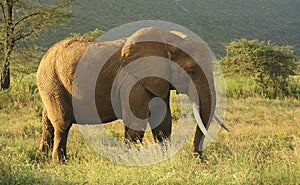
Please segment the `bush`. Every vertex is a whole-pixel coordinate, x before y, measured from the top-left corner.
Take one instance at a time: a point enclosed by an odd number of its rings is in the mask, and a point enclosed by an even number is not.
[[[292,46],[277,46],[268,42],[262,42],[255,40],[240,39],[232,42],[228,45],[226,47],[227,56],[221,59],[220,62],[222,69],[226,76],[236,76],[243,77],[252,78],[256,81],[256,86],[262,90],[260,93],[262,96],[273,99],[278,97],[281,98],[288,96],[297,96],[297,88],[291,83],[290,76],[295,75],[297,61],[299,58],[295,55]]]

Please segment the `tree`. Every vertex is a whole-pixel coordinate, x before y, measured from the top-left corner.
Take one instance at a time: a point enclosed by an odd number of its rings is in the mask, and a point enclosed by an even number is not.
[[[0,23],[1,21],[0,30],[0,52],[3,55],[2,60],[2,67],[0,79],[0,89],[5,89],[9,88],[10,84],[10,71],[11,55],[15,48],[18,44],[26,42],[31,39],[36,39],[42,31],[46,31],[52,26],[56,24],[63,24],[66,19],[72,17],[70,6],[74,0],[53,0],[49,1],[43,0],[0,0]]]
[[[232,42],[226,46],[226,50],[227,56],[221,59],[220,63],[225,74],[230,75],[240,75],[248,77],[253,77],[258,85],[262,88],[264,96],[269,98],[273,98],[282,97],[288,95],[290,85],[288,81],[290,75],[295,75],[296,63],[299,58],[294,54],[293,47],[289,46],[279,46],[275,45],[270,42],[262,42],[255,40],[240,39]]]
[[[82,36],[87,37],[94,38],[96,39],[104,33],[104,31],[99,29],[100,28],[95,28],[94,30],[90,31],[87,32],[82,34],[80,33],[71,33],[71,37],[78,37]]]

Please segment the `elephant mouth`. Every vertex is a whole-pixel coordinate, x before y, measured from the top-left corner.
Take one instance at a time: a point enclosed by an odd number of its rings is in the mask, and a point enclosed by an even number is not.
[[[188,88],[186,84],[178,84],[177,82],[176,87],[176,88],[171,84],[170,88],[171,90],[175,90],[176,92],[176,94],[188,94]]]

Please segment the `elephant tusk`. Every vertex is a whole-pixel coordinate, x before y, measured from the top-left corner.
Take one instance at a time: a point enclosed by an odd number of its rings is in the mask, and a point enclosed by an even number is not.
[[[226,131],[231,132],[231,130],[222,120],[218,115],[218,113],[217,115],[215,112],[214,117],[217,121]]]
[[[210,135],[204,125],[202,121],[199,113],[200,111],[200,109],[197,104],[193,102],[193,110],[194,114],[197,124],[202,132],[210,141],[210,142],[214,142],[214,140]]]

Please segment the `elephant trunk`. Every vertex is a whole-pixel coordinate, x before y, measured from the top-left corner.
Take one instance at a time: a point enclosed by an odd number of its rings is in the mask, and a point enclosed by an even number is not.
[[[202,79],[201,82],[192,82],[196,85],[196,89],[192,89],[190,85],[188,95],[193,102],[195,102],[193,105],[193,110],[195,118],[197,122],[198,127],[197,125],[194,141],[194,151],[197,152],[201,152],[204,139],[204,135],[205,136],[212,142],[214,141],[212,137],[209,135],[207,130],[214,115],[216,103],[216,96],[215,92],[214,83],[212,79],[207,78],[204,73],[203,73],[199,79]]]

